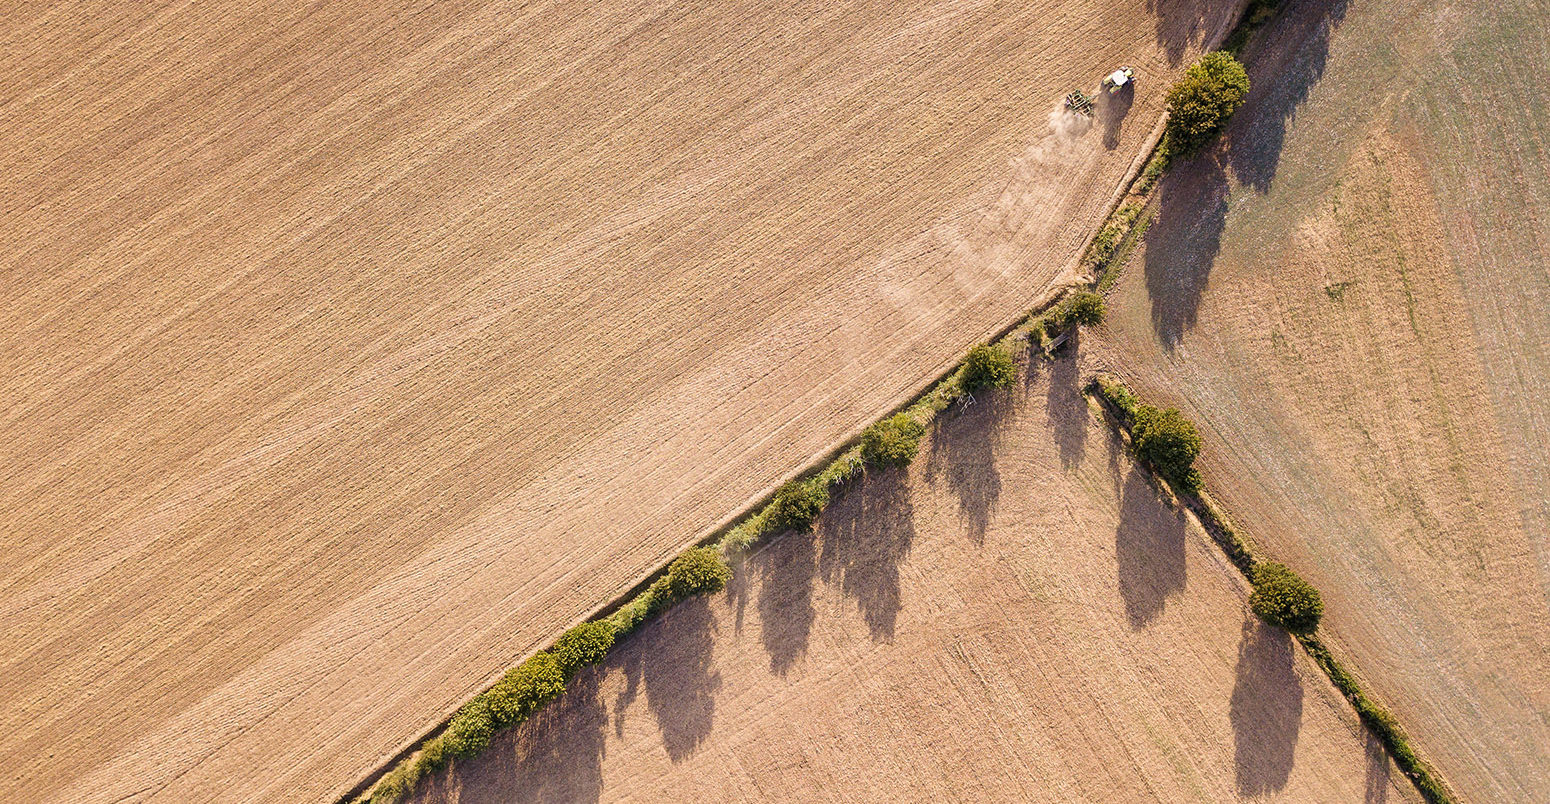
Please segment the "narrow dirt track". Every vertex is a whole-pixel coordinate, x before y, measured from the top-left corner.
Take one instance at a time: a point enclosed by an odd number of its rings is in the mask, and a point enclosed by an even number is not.
[[[1199,527],[1163,505],[1105,426],[1088,416],[1075,359],[1068,356],[1006,395],[944,419],[909,472],[875,473],[837,499],[812,535],[792,534],[750,559],[730,593],[683,605],[623,644],[539,718],[501,737],[489,752],[433,779],[418,795],[421,802],[770,801],[1413,801],[1416,792],[1357,724],[1354,713],[1285,633],[1260,624],[1246,609],[1244,582]]]
[[[1160,109],[1160,88],[1232,14],[1234,4],[1113,2],[1077,4],[890,3],[331,3],[268,9],[240,3],[37,4],[0,11],[1,268],[9,303],[0,314],[0,512],[8,561],[0,574],[1,800],[327,799],[488,679],[926,377],[1035,297],[1076,253]],[[1061,94],[1124,62],[1141,68],[1141,91],[1080,136],[1053,138],[1047,116]]]
[[[1106,334],[1111,361],[1151,397],[1183,407],[1204,426],[1206,479],[1271,555],[1293,564],[1317,584],[1330,603],[1327,634],[1466,800],[1537,802],[1550,790],[1550,417],[1550,172],[1550,102],[1498,87],[1500,74],[1541,74],[1550,64],[1543,4],[1507,2],[1486,10],[1400,0],[1363,4],[1293,1],[1288,16],[1262,40],[1274,46],[1250,60],[1255,89],[1217,154],[1182,167],[1162,186],[1158,218],[1119,284]]]

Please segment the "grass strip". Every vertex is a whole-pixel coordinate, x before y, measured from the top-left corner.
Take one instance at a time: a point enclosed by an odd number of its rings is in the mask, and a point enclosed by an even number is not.
[[[1437,804],[1453,804],[1456,800],[1433,767],[1418,756],[1394,715],[1375,701],[1315,633],[1292,633],[1304,649],[1356,711],[1362,723],[1383,745],[1395,763],[1427,801]],[[1253,568],[1262,560],[1250,542],[1237,531],[1204,489],[1189,490],[1146,467],[1150,474],[1171,491],[1174,497],[1192,512],[1231,561],[1252,584]],[[1098,375],[1087,385],[1087,392],[1098,402],[1120,434],[1128,441],[1135,414],[1141,403],[1123,382],[1111,376]]]

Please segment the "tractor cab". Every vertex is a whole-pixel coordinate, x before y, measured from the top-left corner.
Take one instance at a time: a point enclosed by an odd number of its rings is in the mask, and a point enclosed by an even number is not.
[[[1111,94],[1117,93],[1125,86],[1134,81],[1135,75],[1133,68],[1127,66],[1123,66],[1105,77],[1102,82],[1102,87]]]

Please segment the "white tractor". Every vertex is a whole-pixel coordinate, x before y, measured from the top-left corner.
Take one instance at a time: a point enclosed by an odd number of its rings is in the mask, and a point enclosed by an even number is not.
[[[1104,77],[1101,83],[1101,89],[1112,95],[1117,93],[1135,81],[1135,70],[1128,66],[1123,66]],[[1072,90],[1064,99],[1065,108],[1071,111],[1091,118],[1094,113],[1094,97],[1080,90]]]
[[[1103,79],[1102,88],[1112,95],[1119,92],[1124,87],[1135,80],[1135,73],[1132,67],[1122,66]]]

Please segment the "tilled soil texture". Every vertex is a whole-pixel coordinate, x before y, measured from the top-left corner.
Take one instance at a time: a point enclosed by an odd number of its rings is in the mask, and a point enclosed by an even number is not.
[[[1327,634],[1467,801],[1543,801],[1550,784],[1550,405],[1550,109],[1543,94],[1519,92],[1505,76],[1543,73],[1550,64],[1550,36],[1544,4],[1510,2],[1484,7],[1388,0],[1352,5],[1293,1],[1288,14],[1261,37],[1269,49],[1250,55],[1253,92],[1216,152],[1180,166],[1161,186],[1157,219],[1118,284],[1107,334],[1113,366],[1128,374],[1144,396],[1182,407],[1204,427],[1206,481],[1272,557],[1290,562],[1319,586],[1329,604]]]
[[[927,378],[1034,299],[1076,254],[1159,115],[1162,89],[1233,13],[1232,3],[1088,3],[440,2],[22,4],[0,14],[1,267],[8,302],[0,315],[0,512],[7,560],[0,572],[0,800],[323,800],[344,790],[489,679]],[[1051,117],[1060,98],[1122,63],[1140,68],[1140,89],[1105,103],[1090,127]]]
[[[1359,726],[1350,708],[1286,633],[1262,625],[1246,610],[1242,578],[1198,527],[1166,506],[1079,394],[1077,363],[1069,357],[1042,368],[1028,383],[944,419],[909,471],[874,472],[833,502],[813,534],[791,534],[747,561],[729,593],[683,605],[627,642],[537,719],[500,737],[488,753],[433,778],[421,791],[422,802],[763,801],[1408,801],[1415,791]]]

